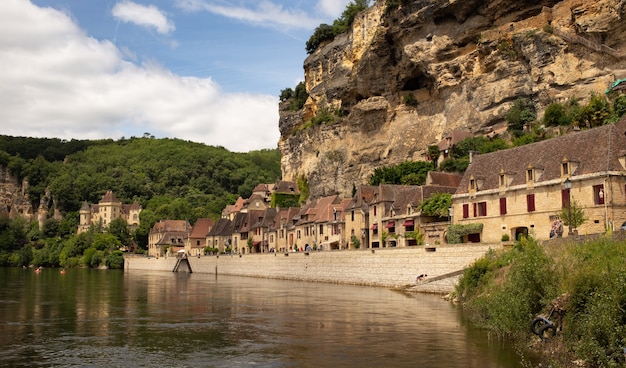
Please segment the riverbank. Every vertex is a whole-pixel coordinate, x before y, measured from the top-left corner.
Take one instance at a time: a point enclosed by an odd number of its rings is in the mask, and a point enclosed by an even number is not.
[[[387,287],[392,288],[410,288],[414,291],[445,294],[454,290],[460,272],[491,249],[502,249],[502,244],[459,244],[409,248],[383,248],[347,251],[321,251],[286,253],[273,253],[192,257],[188,259],[192,272],[197,273],[320,282]],[[126,256],[125,261],[125,270],[143,270],[173,272],[177,261],[176,257],[158,258],[151,258],[135,256]],[[428,275],[420,281],[416,281],[419,275]]]

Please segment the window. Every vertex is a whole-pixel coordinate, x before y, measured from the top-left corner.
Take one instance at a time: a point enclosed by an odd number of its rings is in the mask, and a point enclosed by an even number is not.
[[[569,167],[569,162],[563,162],[562,165],[562,176],[569,176],[570,172]]]
[[[354,221],[355,219],[354,211],[355,210],[351,211],[351,221]]]
[[[476,183],[475,179],[470,179],[470,190],[476,190]]]
[[[323,225],[319,225],[319,234],[322,235],[323,235]]]
[[[463,204],[463,218],[469,218],[469,204]]]
[[[499,183],[500,187],[505,187],[506,185],[506,176],[504,174],[500,174],[499,179]]]
[[[377,208],[375,205],[373,208],[373,215],[376,216],[377,212]]]
[[[526,173],[527,177],[527,182],[532,182],[534,179],[534,174],[533,169],[528,169]]]
[[[530,212],[534,212],[535,210],[535,195],[533,194],[527,194],[527,211]]]
[[[597,185],[593,186],[594,199],[594,203],[597,205],[603,205],[605,202],[605,195],[603,183],[599,185]]]
[[[485,202],[474,203],[474,216],[477,217],[487,216],[487,203]]]
[[[197,240],[196,245],[199,246],[200,246],[200,240]]]
[[[506,197],[502,197],[501,199],[500,197],[500,215],[506,215],[507,213],[507,202]]]

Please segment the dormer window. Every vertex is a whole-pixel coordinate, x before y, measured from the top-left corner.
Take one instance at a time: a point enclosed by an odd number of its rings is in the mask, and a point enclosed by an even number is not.
[[[571,160],[566,157],[565,156],[562,160],[561,165],[561,177],[563,178],[567,178],[571,177],[571,176],[576,169],[578,165],[578,162],[574,161]]]
[[[533,182],[534,180],[534,169],[530,168],[526,170],[526,181],[529,182]]]
[[[469,188],[470,190],[474,190],[475,192],[476,188],[476,180],[474,179],[470,179],[470,183]]]
[[[502,187],[506,186],[506,175],[504,174],[500,174],[499,179],[499,186]]]
[[[570,174],[570,166],[569,162],[563,162],[561,166],[561,175],[564,176],[569,176]]]

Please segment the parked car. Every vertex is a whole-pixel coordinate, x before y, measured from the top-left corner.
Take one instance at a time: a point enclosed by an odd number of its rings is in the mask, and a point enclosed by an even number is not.
[[[625,222],[621,225],[620,230],[625,230],[626,232],[626,222]]]

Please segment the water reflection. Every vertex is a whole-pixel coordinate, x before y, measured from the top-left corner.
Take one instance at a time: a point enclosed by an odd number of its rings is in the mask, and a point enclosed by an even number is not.
[[[470,330],[462,322],[456,309],[436,296],[422,295],[411,297],[382,288],[294,282],[289,281],[179,273],[156,273],[79,270],[69,270],[65,276],[52,269],[35,275],[31,270],[0,269],[0,320],[2,328],[0,365],[19,366],[85,366],[236,367],[252,365],[267,367],[387,367],[520,367],[518,356],[503,347],[491,345],[482,332]]]

